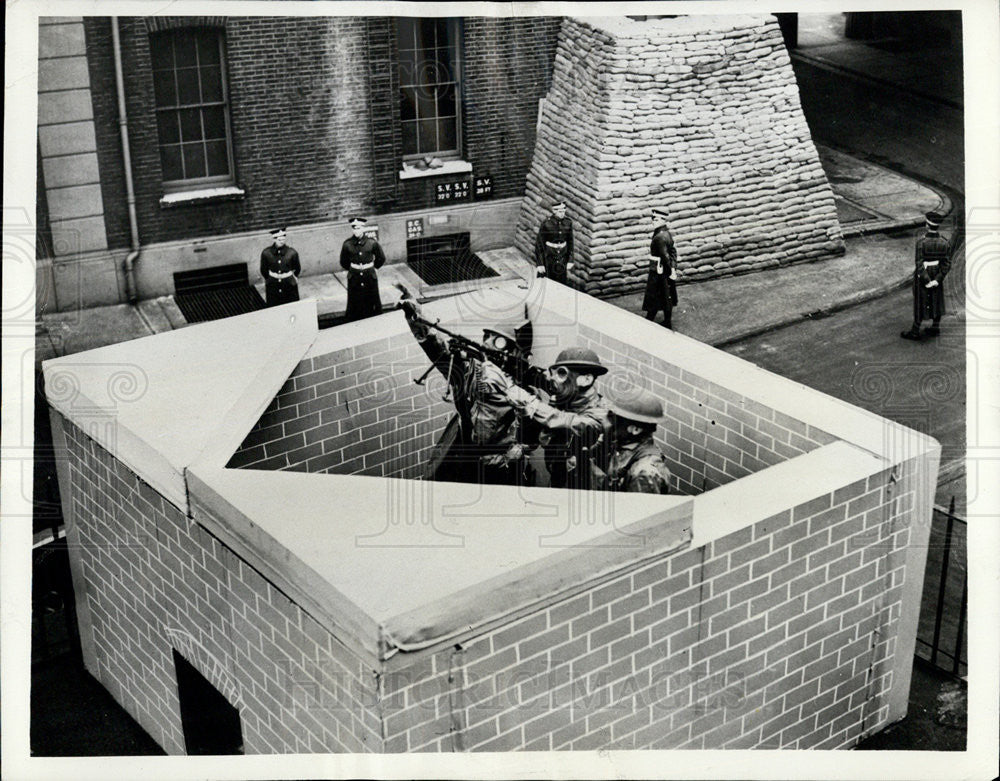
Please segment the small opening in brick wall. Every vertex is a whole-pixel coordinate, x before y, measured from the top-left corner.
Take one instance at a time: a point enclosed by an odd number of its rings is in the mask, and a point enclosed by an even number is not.
[[[174,649],[173,656],[177,678],[178,696],[187,755],[236,755],[244,753],[241,722],[238,710],[192,665]]]
[[[453,403],[444,400],[446,382],[438,372],[431,372],[423,386],[413,383],[430,365],[421,348],[408,332],[302,360],[226,466],[233,468],[301,471],[315,473],[350,474],[421,479],[433,449],[454,412]],[[594,349],[608,366],[619,367],[604,379],[604,390],[638,381],[662,398],[666,417],[654,435],[668,461],[677,493],[694,496],[827,444],[832,438],[746,398],[732,389],[720,387],[651,355],[637,356],[635,346],[622,346],[623,354],[605,343],[613,340],[588,338],[589,328],[580,327],[579,342]],[[544,329],[536,329],[536,345],[545,337]],[[565,332],[559,332],[560,343],[568,342]]]

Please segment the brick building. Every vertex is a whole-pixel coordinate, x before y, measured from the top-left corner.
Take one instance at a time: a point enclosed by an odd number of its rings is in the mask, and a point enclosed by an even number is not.
[[[115,59],[120,62],[137,231],[136,293],[140,299],[174,293],[172,273],[232,262],[255,262],[272,226],[290,225],[307,274],[333,271],[350,213],[379,214],[380,239],[392,261],[405,257],[406,217],[448,204],[444,225],[427,225],[428,233],[470,232],[473,250],[509,245],[533,145],[538,100],[548,89],[560,18],[411,19],[384,17],[186,17],[117,18],[117,45],[111,17],[43,18],[39,26],[39,308],[47,311],[125,301],[128,293],[122,266],[132,247]],[[418,160],[434,157],[444,165],[424,170]]]
[[[553,198],[565,198],[578,232],[575,281],[591,295],[609,295],[637,289],[644,283],[649,206],[669,206],[676,240],[685,247],[678,270],[684,281],[805,262],[844,251],[833,197],[808,130],[779,24],[774,16],[453,18],[363,17],[99,17],[42,19],[39,56],[39,309],[60,310],[170,295],[178,288],[174,274],[246,263],[252,282],[268,228],[287,225],[307,276],[335,272],[347,215],[367,213],[390,262],[409,260],[419,240],[465,240],[472,253],[511,246],[530,257],[535,233]]]
[[[471,751],[619,748],[846,748],[905,715],[940,446],[932,439],[551,282],[538,284],[527,301],[514,283],[429,304],[427,314],[469,334],[483,325],[474,318],[529,305],[542,365],[565,343],[588,344],[616,371],[601,381],[622,389],[638,384],[664,397],[667,419],[658,434],[679,480],[679,495],[653,496],[411,480],[448,415],[438,389],[414,386],[427,361],[399,313],[317,331],[314,302],[306,301],[48,361],[44,363],[85,665],[168,753],[228,753]]]

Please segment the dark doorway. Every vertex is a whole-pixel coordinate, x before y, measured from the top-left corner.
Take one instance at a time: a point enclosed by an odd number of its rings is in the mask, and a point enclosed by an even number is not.
[[[187,755],[230,755],[243,753],[243,743],[239,711],[227,701],[223,695],[174,649],[173,654],[177,677],[180,708]]]

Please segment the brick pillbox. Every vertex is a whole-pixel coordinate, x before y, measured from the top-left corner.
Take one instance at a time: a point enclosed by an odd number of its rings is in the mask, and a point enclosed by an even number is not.
[[[411,382],[428,364],[399,312],[317,332],[314,302],[304,301],[45,362],[43,369],[53,425],[85,665],[169,754],[186,752],[175,655],[188,661],[237,712],[245,753],[461,751],[620,748],[844,748],[905,715],[939,449],[935,440],[546,280],[529,291],[538,363],[545,366],[566,343],[588,346],[613,370],[600,381],[619,390],[638,383],[664,400],[666,418],[657,432],[683,493],[657,496],[434,483],[414,479],[450,412],[439,383],[423,390]],[[525,291],[505,285],[426,305],[426,315],[471,336],[503,310],[523,311]],[[611,335],[633,333],[633,345]]]
[[[586,292],[603,297],[641,290],[647,277],[651,206],[668,207],[681,281],[720,277],[843,254],[844,247],[833,194],[820,162],[801,108],[795,76],[774,16],[731,16],[693,16],[635,21],[622,17],[565,18],[560,33],[550,90],[540,103],[537,136],[516,235],[517,248],[529,255],[550,198],[564,197],[575,228],[576,271]]]

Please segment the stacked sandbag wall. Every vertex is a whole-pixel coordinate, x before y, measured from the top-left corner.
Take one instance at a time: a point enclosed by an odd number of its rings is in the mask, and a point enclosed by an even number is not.
[[[517,229],[517,248],[531,255],[538,227],[553,199],[565,199],[575,230],[577,283],[590,294],[606,296],[640,290],[647,273],[651,206],[667,207],[678,253],[682,282],[783,266],[844,252],[833,196],[802,113],[795,76],[774,16],[667,17],[647,20],[565,18],[561,31],[550,92],[540,103],[537,139]]]

